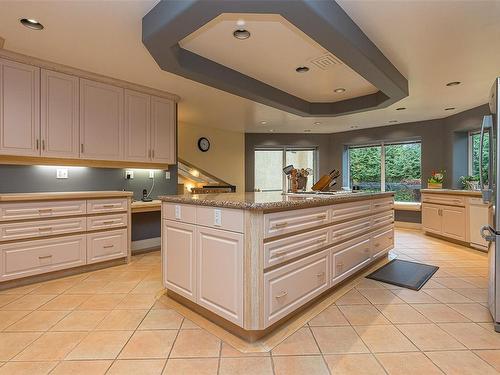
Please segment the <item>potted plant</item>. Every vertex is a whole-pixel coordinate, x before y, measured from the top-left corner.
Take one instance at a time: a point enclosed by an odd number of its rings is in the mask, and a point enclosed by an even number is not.
[[[479,190],[479,176],[472,176],[468,175],[470,176],[462,176],[458,179],[462,185],[463,189],[468,190]]]
[[[428,178],[428,188],[431,189],[442,189],[442,186],[443,182],[446,172],[445,170],[441,170],[439,171],[432,171],[431,177]]]

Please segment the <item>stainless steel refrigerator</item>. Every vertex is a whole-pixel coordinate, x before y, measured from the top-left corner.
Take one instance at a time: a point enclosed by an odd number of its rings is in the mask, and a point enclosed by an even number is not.
[[[489,249],[488,253],[489,263],[489,279],[488,302],[489,306],[494,322],[495,330],[500,333],[500,211],[497,215],[496,206],[500,200],[500,163],[499,159],[500,140],[498,136],[500,129],[500,103],[499,99],[500,85],[500,78],[496,78],[491,90],[489,99],[490,115],[484,117],[481,129],[480,154],[480,161],[479,165],[480,173],[480,183],[484,202],[493,204],[489,221],[489,223],[485,223],[481,230],[481,234],[489,243]],[[486,161],[483,158],[483,147],[485,134],[489,134],[488,176],[483,176],[483,166]]]

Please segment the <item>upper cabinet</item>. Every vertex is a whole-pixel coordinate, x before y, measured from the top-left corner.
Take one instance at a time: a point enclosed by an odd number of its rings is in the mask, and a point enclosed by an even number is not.
[[[152,161],[158,163],[163,163],[172,164],[176,163],[176,154],[175,150],[176,144],[176,114],[175,103],[172,101],[164,98],[152,97],[151,99],[152,117],[152,146]]]
[[[42,69],[41,74],[41,155],[46,157],[75,158],[79,158],[79,81],[78,77]]]
[[[125,90],[125,159],[130,161],[147,162],[151,162],[151,148],[150,144],[151,136],[151,100],[149,95],[129,90]]]
[[[0,59],[0,154],[11,155],[36,156],[40,154],[40,141],[39,137],[40,121],[40,68],[6,60]]]
[[[123,160],[123,142],[124,138],[123,123],[123,110],[124,90],[118,87],[85,79],[80,79],[80,156],[85,159],[110,160]]]

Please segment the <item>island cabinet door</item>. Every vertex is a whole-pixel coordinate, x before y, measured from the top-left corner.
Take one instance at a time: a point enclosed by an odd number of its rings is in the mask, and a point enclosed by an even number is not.
[[[442,218],[441,214],[442,210],[440,206],[431,204],[423,203],[422,206],[422,226],[425,231],[438,234],[441,234],[442,230]]]
[[[196,238],[194,225],[167,220],[163,220],[162,236],[163,270],[163,281],[166,288],[190,300],[195,301],[196,297],[195,279],[196,275]]]
[[[465,208],[463,207],[459,207],[445,206],[441,209],[442,221],[442,235],[463,241],[467,241],[467,224]]]
[[[197,257],[198,261],[197,268],[197,303],[220,316],[240,326],[243,324],[243,234],[209,228],[197,227]]]

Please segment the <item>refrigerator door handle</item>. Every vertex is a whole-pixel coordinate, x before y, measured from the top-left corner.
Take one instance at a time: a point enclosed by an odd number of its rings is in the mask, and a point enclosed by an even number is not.
[[[487,115],[489,116],[484,116],[481,127],[480,138],[479,161],[479,170],[480,188],[482,192],[483,200],[484,203],[490,203],[492,198],[492,191],[490,188],[491,184],[490,183],[487,190],[485,187],[485,182],[483,176],[483,150],[484,138],[485,130],[487,129],[490,136],[492,135],[490,131],[492,127],[492,115]],[[490,158],[489,163],[491,167],[492,161]]]
[[[493,233],[492,232],[492,228],[491,230],[490,226],[486,225],[487,226],[483,226],[480,231],[482,237],[488,242],[494,242],[496,238],[495,234]]]

